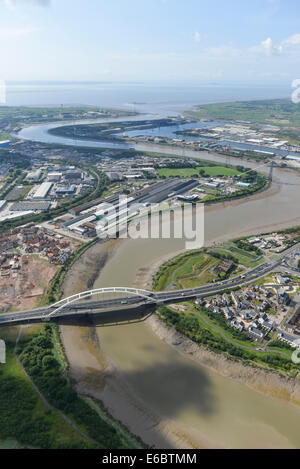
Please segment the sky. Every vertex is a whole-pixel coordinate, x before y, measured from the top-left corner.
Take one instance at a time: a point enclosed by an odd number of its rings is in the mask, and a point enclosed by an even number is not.
[[[0,80],[7,80],[144,81],[222,82],[289,83],[300,77],[300,0],[53,0],[0,0]]]

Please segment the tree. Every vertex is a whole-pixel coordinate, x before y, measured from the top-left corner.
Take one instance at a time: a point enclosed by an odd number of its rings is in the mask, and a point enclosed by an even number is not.
[[[55,368],[56,369],[60,367],[58,362],[57,361],[54,357],[50,355],[47,355],[43,357],[42,361],[42,365],[44,369],[51,369]]]

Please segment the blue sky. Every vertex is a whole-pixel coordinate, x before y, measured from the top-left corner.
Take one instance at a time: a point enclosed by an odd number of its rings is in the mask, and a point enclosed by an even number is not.
[[[230,81],[268,83],[287,83],[300,77],[300,0],[99,0],[0,0],[0,78],[10,80],[67,80],[144,81],[148,80],[167,81],[173,80],[201,82],[214,81]]]

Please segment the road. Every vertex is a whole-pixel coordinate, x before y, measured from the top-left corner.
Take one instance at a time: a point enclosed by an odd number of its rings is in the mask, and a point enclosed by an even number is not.
[[[223,281],[190,289],[159,292],[149,292],[148,296],[126,296],[109,299],[104,299],[96,301],[82,301],[79,303],[74,303],[66,304],[64,308],[60,309],[52,318],[48,317],[58,309],[54,306],[44,307],[29,311],[0,314],[0,327],[5,326],[38,322],[46,322],[52,319],[57,318],[79,317],[98,312],[115,311],[121,311],[133,307],[167,304],[171,302],[181,301],[193,299],[197,297],[209,297],[231,289],[242,287],[263,277],[274,271],[277,271],[284,267],[289,255],[300,248],[300,242],[277,256],[275,259],[269,260],[258,266],[253,269],[249,269],[245,274]],[[300,271],[297,271],[299,276]]]

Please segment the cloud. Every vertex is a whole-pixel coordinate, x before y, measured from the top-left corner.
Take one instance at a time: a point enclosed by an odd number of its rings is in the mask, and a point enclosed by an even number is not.
[[[201,36],[199,32],[197,32],[199,31],[195,32],[194,37],[194,41],[198,43],[201,41]]]
[[[27,5],[40,6],[45,7],[50,6],[51,0],[4,0],[6,6],[11,9],[15,9],[16,7],[24,5],[27,6]]]
[[[269,57],[283,55],[288,55],[292,53],[299,53],[300,49],[300,34],[295,34],[280,42],[278,45],[275,44],[271,37],[269,37],[263,41],[261,43],[259,46],[250,47],[249,51],[253,53],[259,54],[263,53],[265,55]]]
[[[283,50],[282,45],[276,46],[274,45],[273,41],[270,37],[260,43],[263,51],[264,51],[267,56],[272,56],[281,54]]]
[[[300,45],[300,34],[295,34],[291,36],[283,41],[282,42],[282,47],[289,46],[295,46]]]
[[[37,28],[33,28],[27,27],[29,28],[1,28],[0,31],[0,40],[12,40],[22,38],[31,34],[38,32],[40,30]]]
[[[208,49],[207,48],[207,52],[210,57],[221,58],[238,58],[243,56],[244,54],[243,50],[235,47],[231,44],[227,44],[229,45],[225,45],[216,47],[212,47]]]

